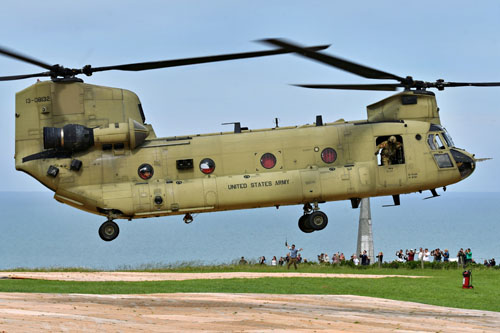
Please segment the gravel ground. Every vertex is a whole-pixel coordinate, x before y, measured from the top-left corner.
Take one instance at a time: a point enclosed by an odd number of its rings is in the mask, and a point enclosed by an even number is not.
[[[226,332],[230,331],[247,332],[280,332],[303,331],[334,332],[386,332],[390,331],[417,332],[497,332],[500,325],[500,314],[495,312],[458,309],[358,296],[316,295],[295,295],[186,293],[139,295],[100,295],[0,293],[0,326],[2,331],[12,332],[161,332],[198,331]]]

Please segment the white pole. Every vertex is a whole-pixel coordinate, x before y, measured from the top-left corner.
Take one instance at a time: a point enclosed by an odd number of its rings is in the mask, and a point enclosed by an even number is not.
[[[372,226],[371,213],[370,206],[370,202],[369,198],[362,198],[360,205],[360,214],[358,230],[357,251],[357,255],[362,254],[366,249],[371,264],[375,263]]]

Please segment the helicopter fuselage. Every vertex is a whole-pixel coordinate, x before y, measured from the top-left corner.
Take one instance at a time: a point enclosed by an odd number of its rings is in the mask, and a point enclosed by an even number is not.
[[[331,123],[318,122],[309,125],[250,130],[235,125],[235,131],[177,137],[157,138],[151,126],[146,124],[138,96],[129,91],[80,83],[58,83],[47,81],[38,83],[18,93],[16,99],[16,169],[27,173],[55,192],[55,199],[82,210],[114,218],[132,219],[159,216],[286,205],[311,204],[350,199],[354,206],[360,198],[408,193],[446,186],[457,182],[468,176],[475,167],[471,154],[454,147],[445,130],[437,124],[431,124],[437,113],[415,116],[410,119],[393,119],[390,113],[392,100],[372,109],[368,120],[349,122],[342,120]],[[377,154],[378,144],[394,135],[401,145],[399,155],[389,164],[383,166]],[[68,124],[88,129],[87,142],[84,146],[68,128]],[[383,111],[383,117],[373,114],[373,109]],[[422,101],[428,111],[427,95]],[[402,115],[404,110],[399,106],[397,110]],[[408,92],[397,100],[414,93]]]

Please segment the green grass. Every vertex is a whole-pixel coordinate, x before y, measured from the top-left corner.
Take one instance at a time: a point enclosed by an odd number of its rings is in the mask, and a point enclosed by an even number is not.
[[[366,269],[312,265],[301,265],[299,272],[372,274],[397,275],[423,275],[431,277],[421,279],[399,278],[368,279],[330,278],[271,278],[171,281],[141,282],[75,282],[32,280],[27,279],[17,280],[0,280],[0,292],[80,293],[85,294],[138,294],[188,292],[250,293],[355,295],[376,297],[460,308],[487,310],[500,312],[500,269],[486,269],[479,266],[473,268],[472,279],[474,289],[462,290],[462,269],[413,269],[403,268],[395,269],[370,267]],[[262,272],[285,272],[286,268],[254,265],[246,266],[223,266],[179,267],[175,269],[152,269],[151,271],[186,272],[218,272],[239,271]]]
[[[410,275],[427,275],[431,272],[450,270],[455,271],[463,271],[462,267],[458,267],[456,263],[433,263],[429,262],[425,263],[425,270],[421,269],[420,262],[401,263],[395,262],[388,262],[383,264],[379,269],[377,264],[369,266],[355,266],[351,261],[346,261],[339,265],[322,264],[314,263],[300,264],[299,272],[318,273],[342,273],[365,274],[381,274],[385,275],[389,274]],[[126,266],[115,271],[138,272],[168,272],[191,273],[226,272],[287,272],[286,266],[281,266],[275,267],[267,265],[252,264],[244,265],[233,264],[211,265],[204,265],[199,262],[181,262],[170,265],[158,264],[147,264],[136,267]],[[97,272],[98,270],[81,267],[52,267],[28,268],[18,267],[7,271],[50,272]],[[475,270],[498,270],[500,273],[500,265],[493,268],[487,268],[482,265],[475,264],[469,267]]]

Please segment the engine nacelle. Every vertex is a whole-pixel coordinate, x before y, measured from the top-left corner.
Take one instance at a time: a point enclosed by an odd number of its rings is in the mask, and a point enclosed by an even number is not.
[[[86,150],[95,145],[122,143],[128,143],[131,150],[143,143],[149,134],[149,130],[143,125],[132,119],[129,119],[128,123],[114,123],[103,128],[89,128],[85,126],[77,124],[70,124],[66,125],[62,128],[48,127],[43,127],[43,137],[44,149],[56,149],[73,152]]]

